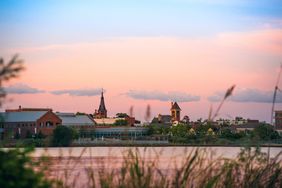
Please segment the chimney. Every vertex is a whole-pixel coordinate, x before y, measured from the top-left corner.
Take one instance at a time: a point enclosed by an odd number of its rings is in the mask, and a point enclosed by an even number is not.
[[[171,102],[171,109],[173,106],[173,102]]]
[[[21,111],[21,105],[19,105],[19,111]]]

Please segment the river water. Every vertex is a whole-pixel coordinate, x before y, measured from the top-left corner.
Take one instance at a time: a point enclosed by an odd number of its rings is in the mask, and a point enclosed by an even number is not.
[[[156,155],[167,158],[176,157],[182,157],[198,148],[207,150],[211,156],[216,157],[232,158],[236,157],[239,153],[241,149],[240,147],[72,147],[54,148],[51,147],[47,148],[36,148],[35,152],[33,153],[33,157],[39,157],[45,155],[52,157],[94,157],[123,157],[126,151],[130,150],[134,150],[138,149],[141,155],[148,155],[152,156]],[[275,157],[278,153],[282,151],[282,147],[269,147],[270,157]],[[261,151],[268,153],[268,147],[261,147]]]
[[[48,177],[62,181],[68,186],[76,188],[91,187],[89,181],[89,172],[93,172],[95,179],[96,177],[95,183],[97,187],[100,187],[96,180],[99,179],[99,171],[104,170],[113,171],[118,173],[125,161],[130,160],[128,153],[129,150],[139,154],[141,160],[148,162],[155,161],[157,162],[157,168],[163,172],[169,177],[175,172],[175,169],[179,169],[184,163],[187,156],[196,151],[197,147],[69,147],[65,148],[36,148],[36,149],[32,156],[36,158],[42,156],[49,156],[51,160],[49,174],[48,172]],[[215,159],[220,158],[235,158],[240,153],[241,147],[201,147],[200,150],[204,151],[206,164],[208,164]],[[278,153],[282,151],[282,147],[269,147],[270,158],[275,157]],[[261,148],[261,150],[266,153],[268,152],[268,148]]]

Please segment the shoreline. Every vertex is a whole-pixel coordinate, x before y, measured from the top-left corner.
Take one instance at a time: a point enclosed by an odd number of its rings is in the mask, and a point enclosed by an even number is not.
[[[36,148],[68,148],[75,147],[79,148],[88,147],[165,147],[200,147],[198,148],[207,147],[227,147],[225,148],[231,147],[229,148],[236,147],[241,147],[239,148],[248,147],[257,147],[264,148],[271,147],[278,148],[282,148],[282,144],[241,144],[243,145],[238,144],[230,145],[210,144],[201,144],[197,145],[191,144],[87,144],[83,145],[73,144],[69,146],[54,147],[56,146],[43,146],[33,147]],[[1,148],[22,148],[26,146],[4,145],[0,147]]]

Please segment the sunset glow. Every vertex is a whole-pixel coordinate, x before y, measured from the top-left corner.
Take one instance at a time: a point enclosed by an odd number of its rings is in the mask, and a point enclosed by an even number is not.
[[[193,120],[200,118],[207,118],[211,104],[215,108],[218,104],[218,100],[231,85],[236,84],[234,95],[223,107],[219,117],[228,118],[239,116],[270,122],[272,95],[282,57],[282,1],[274,0],[265,2],[255,1],[198,1],[194,0],[114,1],[66,1],[37,1],[25,0],[23,1],[0,1],[0,48],[1,56],[8,59],[17,52],[24,61],[26,69],[19,78],[8,83],[5,87],[9,94],[2,109],[11,108],[16,108],[20,105],[26,107],[50,107],[56,111],[93,113],[98,107],[101,88],[106,89],[105,100],[109,115],[113,116],[119,112],[129,113],[130,106],[134,106],[134,114],[139,119],[144,120],[146,106],[150,104],[153,117],[160,113],[169,115],[170,101],[177,101],[181,107],[183,115],[187,115]],[[282,94],[278,93],[276,109],[282,109]]]

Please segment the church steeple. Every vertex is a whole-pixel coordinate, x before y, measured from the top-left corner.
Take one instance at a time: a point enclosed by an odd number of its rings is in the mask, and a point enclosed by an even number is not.
[[[104,91],[102,88],[100,103],[98,111],[96,110],[94,115],[96,119],[97,118],[107,118],[107,110],[105,105],[104,96]]]
[[[181,109],[177,103],[178,102],[171,102],[171,113],[172,121],[180,121],[180,117]]]

